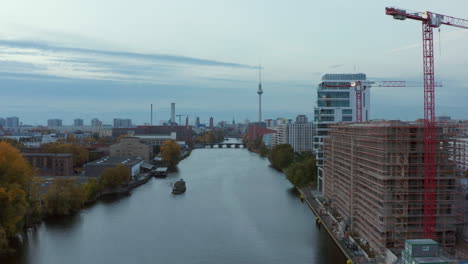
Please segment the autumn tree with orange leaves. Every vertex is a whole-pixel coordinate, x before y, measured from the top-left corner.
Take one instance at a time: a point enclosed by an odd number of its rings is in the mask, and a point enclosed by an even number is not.
[[[15,236],[24,226],[26,218],[28,212],[32,211],[30,207],[32,203],[29,202],[35,197],[31,197],[31,187],[33,180],[34,171],[29,164],[23,157],[17,149],[7,142],[0,142],[0,255],[9,253],[8,240]]]

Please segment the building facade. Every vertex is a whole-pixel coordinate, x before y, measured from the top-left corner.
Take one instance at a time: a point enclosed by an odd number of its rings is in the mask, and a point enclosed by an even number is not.
[[[142,157],[145,161],[150,162],[152,158],[153,151],[152,147],[146,144],[140,142],[140,139],[136,137],[122,137],[119,143],[114,144],[110,146],[110,157]]]
[[[74,127],[82,127],[84,126],[84,122],[83,119],[82,119],[76,118],[78,119],[74,119]]]
[[[43,176],[69,176],[73,175],[73,155],[70,153],[59,154],[51,153],[22,153],[23,157],[31,164],[31,166],[37,169],[38,175]]]
[[[314,127],[313,123],[301,122],[300,123],[290,124],[288,126],[288,143],[291,145],[295,152],[313,152],[313,145]]]
[[[9,128],[18,128],[19,126],[19,118],[17,117],[7,117],[6,120],[6,127]]]
[[[47,122],[47,126],[50,127],[61,127],[62,125],[62,120],[60,119],[49,119]]]
[[[132,120],[130,119],[126,119],[114,118],[113,125],[114,128],[131,128],[132,126]]]
[[[177,141],[183,141],[190,146],[192,142],[192,137],[193,135],[191,126],[179,126],[176,125],[172,126],[139,126],[132,128],[112,128],[112,135],[115,139],[123,135],[137,136],[142,135],[155,135],[168,136],[175,132]]]
[[[345,232],[356,234],[368,242],[370,247],[381,255],[386,249],[394,249],[396,253],[403,248],[405,239],[423,238],[426,217],[425,204],[424,140],[424,123],[387,122],[369,122],[365,124],[337,124],[332,126],[324,145],[324,198]],[[445,248],[454,248],[458,235],[457,230],[463,222],[463,196],[460,190],[460,175],[455,162],[449,154],[453,152],[454,138],[449,133],[442,133],[442,128],[437,126],[437,136],[438,146],[436,154],[436,189],[434,217],[435,225],[435,239]]]
[[[317,105],[314,109],[314,120],[316,127],[316,132],[313,140],[318,169],[318,190],[322,190],[324,174],[323,169],[323,164],[324,160],[323,153],[323,141],[327,136],[330,124],[342,122],[352,122],[356,121],[356,92],[355,88],[351,86],[353,82],[366,80],[366,75],[362,73],[357,74],[325,74],[318,86],[317,91]],[[362,122],[370,120],[370,89],[366,89],[362,94]]]
[[[86,176],[91,177],[99,177],[106,168],[115,168],[119,164],[121,164],[128,168],[130,174],[133,179],[140,173],[140,168],[144,161],[142,157],[105,157],[98,160],[88,163],[84,164],[84,171]]]

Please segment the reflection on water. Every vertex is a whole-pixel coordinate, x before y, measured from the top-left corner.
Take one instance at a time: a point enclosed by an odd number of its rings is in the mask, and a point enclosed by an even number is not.
[[[71,217],[49,219],[28,233],[18,255],[1,263],[23,264],[28,263],[40,264],[61,263],[110,263],[117,264],[140,263],[282,263],[345,263],[345,259],[324,230],[316,230],[314,217],[307,205],[301,203],[285,176],[268,166],[268,161],[244,149],[198,149],[193,151],[191,156],[180,163],[178,170],[164,179],[154,179],[132,191],[131,196],[103,200]],[[182,195],[171,195],[171,184],[181,178],[187,182],[187,192]]]

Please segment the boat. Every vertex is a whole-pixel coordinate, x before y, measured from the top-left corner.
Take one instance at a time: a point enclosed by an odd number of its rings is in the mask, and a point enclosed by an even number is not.
[[[181,194],[185,192],[186,190],[186,185],[184,180],[182,179],[178,180],[180,181],[175,182],[173,187],[172,194]]]

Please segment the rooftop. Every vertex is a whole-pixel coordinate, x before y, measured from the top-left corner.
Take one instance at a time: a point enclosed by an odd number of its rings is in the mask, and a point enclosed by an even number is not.
[[[42,156],[59,157],[70,157],[74,155],[71,153],[20,153],[24,156]]]
[[[110,157],[108,156],[92,162],[87,163],[86,165],[105,165],[114,166],[118,164],[122,164],[126,165],[131,166],[135,165],[143,161],[143,157]]]

